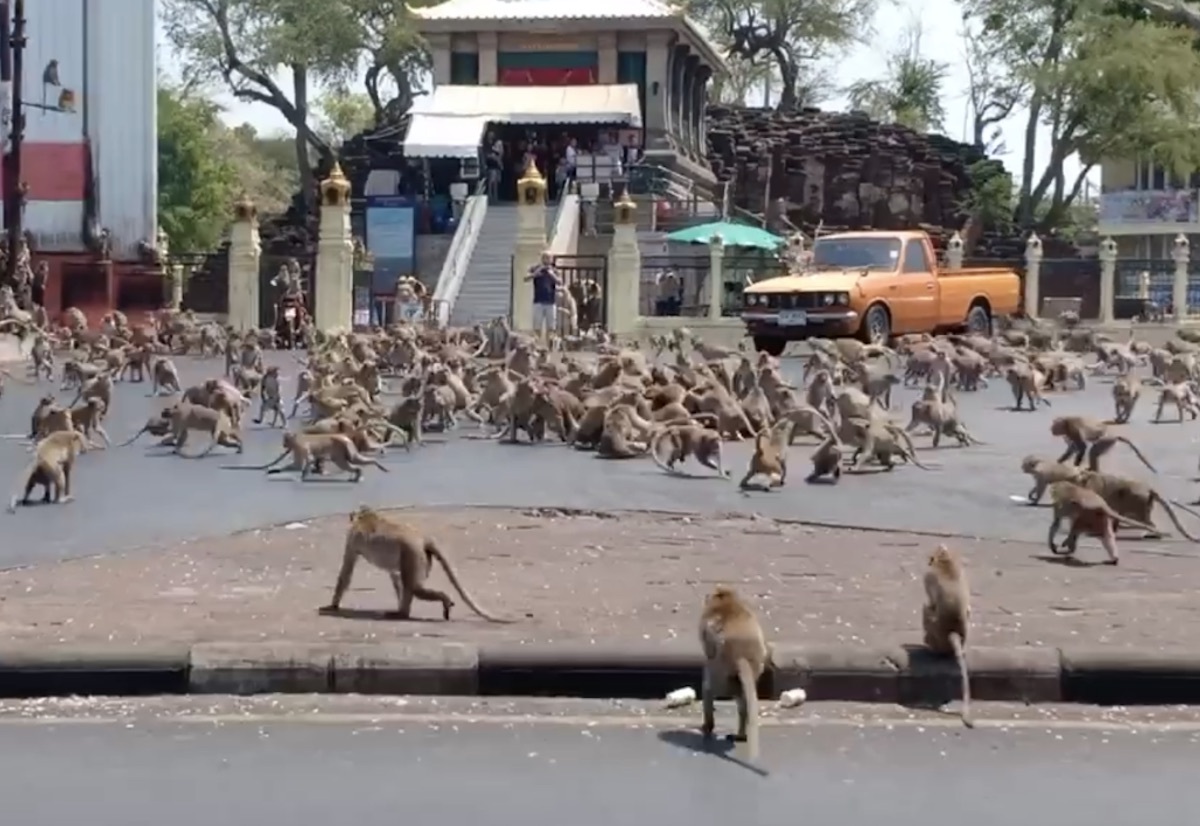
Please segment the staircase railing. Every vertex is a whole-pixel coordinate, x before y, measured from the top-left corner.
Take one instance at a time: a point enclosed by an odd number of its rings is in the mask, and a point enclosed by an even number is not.
[[[675,200],[684,200],[692,205],[692,213],[697,202],[706,201],[716,206],[724,219],[739,221],[765,227],[767,222],[766,217],[733,204],[731,181],[719,181],[715,191],[686,176],[653,162],[643,161],[631,167],[628,171],[630,190],[632,194],[647,194],[665,196]],[[673,186],[677,191],[671,192]]]
[[[443,264],[433,296],[433,306],[437,325],[442,328],[448,324],[487,214],[488,198],[486,194],[486,182],[481,180],[472,196],[467,200],[458,226]]]

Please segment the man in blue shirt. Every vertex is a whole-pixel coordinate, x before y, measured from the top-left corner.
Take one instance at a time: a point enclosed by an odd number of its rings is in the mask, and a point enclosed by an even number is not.
[[[531,267],[524,281],[533,283],[533,326],[535,334],[546,344],[549,334],[557,327],[557,292],[563,285],[553,263],[552,255],[548,252],[543,252],[540,263]]]

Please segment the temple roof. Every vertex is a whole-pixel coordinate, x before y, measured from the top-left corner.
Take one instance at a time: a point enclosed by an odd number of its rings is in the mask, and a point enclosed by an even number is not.
[[[409,12],[418,19],[433,22],[470,21],[485,21],[614,20],[661,20],[666,28],[683,27],[708,54],[715,69],[725,70],[724,56],[702,28],[678,9],[660,0],[609,0],[593,5],[575,0],[447,0],[434,6],[409,7]]]
[[[410,9],[413,14],[426,20],[534,20],[557,19],[682,19],[683,15],[657,0],[610,0],[594,6],[587,4],[580,5],[579,0],[448,0],[435,6]]]

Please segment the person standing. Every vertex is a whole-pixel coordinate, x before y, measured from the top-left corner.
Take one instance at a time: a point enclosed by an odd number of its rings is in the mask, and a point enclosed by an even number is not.
[[[561,280],[553,264],[553,256],[547,251],[542,254],[540,262],[531,268],[524,281],[533,283],[533,325],[535,333],[544,344],[548,343],[549,333],[556,329],[557,301],[557,291],[562,285]]]

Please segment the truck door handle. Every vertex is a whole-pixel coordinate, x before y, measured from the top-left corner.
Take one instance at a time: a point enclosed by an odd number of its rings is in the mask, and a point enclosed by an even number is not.
[[[926,286],[926,290],[929,291],[933,291],[935,285],[932,283],[927,283]]]
[[[898,287],[898,285],[892,284],[894,285],[890,285],[889,290],[892,291],[896,291]]]

